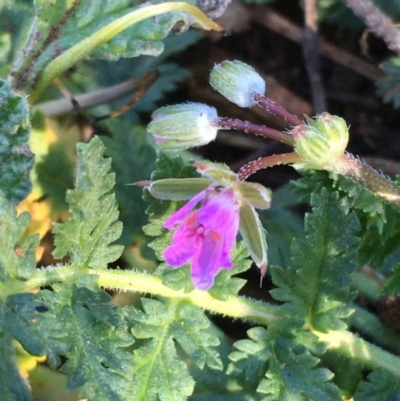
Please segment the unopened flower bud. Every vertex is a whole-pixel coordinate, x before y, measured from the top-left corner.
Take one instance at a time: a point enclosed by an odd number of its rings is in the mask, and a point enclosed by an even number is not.
[[[214,126],[213,122],[217,120],[218,116],[215,108],[199,103],[187,103],[171,106],[163,107],[155,111],[152,115],[152,120],[148,126],[147,129],[153,136],[158,147],[167,150],[182,150],[207,144],[216,138],[218,126]]]
[[[265,86],[265,82],[262,78],[253,68],[246,64],[239,61],[224,61],[220,64],[217,64],[213,69],[210,76],[210,83],[213,88],[229,100],[237,105],[241,107],[251,107],[254,103],[252,95],[256,93],[264,95],[266,87]]]
[[[294,164],[294,168],[307,169],[328,170],[332,171],[339,163],[341,158],[344,153],[348,143],[349,137],[348,128],[345,121],[339,117],[330,115],[329,113],[323,113],[312,120],[308,120],[308,124],[295,127],[291,132],[294,139],[294,147],[297,153],[301,157],[302,162]]]

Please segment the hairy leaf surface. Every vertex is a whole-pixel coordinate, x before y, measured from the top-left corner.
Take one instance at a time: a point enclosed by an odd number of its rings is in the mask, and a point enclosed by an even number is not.
[[[82,386],[85,396],[91,400],[109,401],[108,400],[125,401],[132,390],[132,353],[121,349],[130,346],[133,342],[133,338],[128,332],[128,328],[124,310],[110,304],[110,296],[103,290],[97,288],[88,277],[73,285],[66,283],[54,286],[54,291],[42,291],[40,298],[52,313],[51,317],[63,323],[62,332],[58,334],[65,342],[68,348],[64,351],[67,361],[60,369],[69,376],[67,384],[71,389]]]
[[[28,195],[31,189],[31,183],[29,178],[30,170],[33,168],[34,156],[30,150],[28,142],[30,127],[28,105],[25,97],[11,90],[9,84],[4,80],[0,78],[0,119],[1,123],[0,128],[0,190],[3,191],[7,198],[14,203],[18,203]]]
[[[273,330],[256,327],[248,331],[249,339],[239,341],[235,343],[236,351],[231,353],[230,358],[232,362],[228,369],[232,374],[245,376],[247,382],[252,384],[260,394],[263,401],[340,401],[341,399],[338,388],[328,381],[334,376],[329,370],[316,367],[318,360],[309,353],[304,346],[291,339],[277,335]]]
[[[359,228],[358,220],[354,214],[348,211],[348,207],[344,201],[340,201],[337,193],[328,194],[326,190],[322,190],[320,194],[314,193],[311,197],[311,204],[314,212],[305,216],[305,237],[294,239],[292,246],[292,265],[287,269],[272,267],[272,276],[274,283],[279,287],[271,292],[275,299],[287,302],[281,307],[286,311],[299,317],[304,317],[316,328],[321,330],[336,329],[344,326],[340,318],[348,316],[350,312],[347,304],[352,298],[349,288],[350,279],[349,275],[357,266],[357,251],[358,239],[355,235]]]
[[[393,401],[397,400],[400,396],[400,380],[386,373],[378,371],[374,371],[368,375],[368,380],[360,382],[354,395],[354,401],[382,401],[384,400]]]
[[[131,243],[134,236],[142,232],[142,226],[146,224],[147,218],[145,211],[147,206],[142,198],[142,188],[132,185],[128,185],[139,181],[149,179],[155,163],[155,152],[143,127],[137,125],[133,126],[127,121],[117,122],[113,122],[110,126],[112,134],[112,138],[104,138],[103,140],[107,148],[106,155],[111,156],[113,170],[116,174],[116,182],[115,189],[116,197],[119,207],[121,221],[125,224],[121,240],[119,241],[127,244]]]
[[[67,201],[70,206],[71,218],[64,224],[58,223],[54,224],[54,228],[56,249],[53,253],[55,257],[61,258],[68,254],[71,264],[79,266],[85,266],[93,268],[106,268],[108,263],[115,261],[122,254],[122,246],[111,244],[120,237],[122,230],[122,223],[118,221],[118,208],[112,189],[115,182],[115,175],[109,172],[111,165],[111,160],[102,158],[105,148],[99,138],[95,138],[88,144],[77,144],[78,162],[76,184],[75,189],[67,191]]]
[[[24,57],[21,57],[16,67],[17,72],[16,79],[20,87],[28,80],[32,80],[51,61],[79,42],[118,18],[143,6],[141,2],[128,0],[115,1],[111,0],[70,0],[63,2],[57,2],[56,8],[53,0],[39,0],[35,2],[37,19],[32,29]],[[186,13],[175,12],[147,19],[130,27],[94,51],[92,56],[109,60],[113,60],[123,57],[136,57],[142,54],[157,56],[164,50],[162,41],[178,23],[186,30],[193,22],[193,18]]]
[[[135,310],[132,316],[133,320],[132,332],[136,338],[145,340],[142,346],[134,352],[134,380],[133,385],[134,389],[131,400],[150,400],[175,401],[184,400],[193,392],[194,382],[189,373],[188,368],[180,356],[181,352],[188,356],[191,362],[201,369],[206,365],[214,369],[222,370],[222,364],[215,347],[219,345],[219,340],[215,333],[210,327],[210,322],[198,307],[182,302],[170,301],[166,304],[150,299],[142,299],[143,311]]]

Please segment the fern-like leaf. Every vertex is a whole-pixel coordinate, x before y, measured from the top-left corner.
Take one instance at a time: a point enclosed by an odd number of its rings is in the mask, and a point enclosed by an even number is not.
[[[159,301],[147,299],[142,299],[144,312],[136,310],[132,317],[134,322],[132,332],[136,338],[146,340],[144,344],[134,352],[134,391],[130,399],[134,401],[144,400],[148,401],[152,400],[175,401],[184,400],[193,392],[194,382],[188,371],[188,368],[181,358],[175,344],[189,357],[191,362],[202,368],[206,365],[214,369],[222,369],[222,364],[218,354],[214,348],[219,344],[218,338],[210,328],[210,323],[198,307],[182,302],[171,301],[166,305]]]
[[[28,107],[26,97],[22,96],[11,90],[8,82],[0,78],[0,119],[1,123],[0,130],[0,189],[11,202],[17,203],[26,197],[31,190],[31,184],[29,176],[31,170],[33,166],[34,156],[30,150],[28,142],[30,127]]]
[[[54,286],[54,291],[41,290],[40,300],[49,308],[52,314],[49,318],[49,326],[54,325],[55,321],[63,322],[58,335],[66,344],[66,348],[63,353],[67,360],[60,370],[68,375],[67,385],[71,388],[82,386],[82,392],[89,399],[95,401],[126,401],[132,389],[132,353],[121,349],[129,346],[134,342],[133,338],[128,332],[128,327],[124,310],[110,304],[110,297],[105,291],[98,289],[91,278],[85,278],[72,285],[65,283]]]
[[[304,346],[291,339],[277,335],[276,328],[268,329],[259,327],[248,330],[249,339],[239,341],[235,343],[236,350],[229,355],[232,362],[227,371],[237,376],[241,375],[256,388],[262,397],[261,401],[340,401],[341,399],[338,388],[328,381],[334,376],[326,369],[316,367],[318,360],[309,353]]]
[[[111,244],[120,237],[122,230],[122,223],[118,221],[118,209],[114,194],[111,192],[115,182],[115,175],[109,172],[111,165],[111,160],[102,158],[105,148],[99,138],[95,138],[88,144],[77,144],[78,161],[76,185],[75,189],[67,191],[67,200],[70,206],[70,211],[72,215],[65,224],[55,223],[54,228],[56,249],[53,253],[56,258],[61,258],[68,254],[71,264],[79,266],[85,266],[97,269],[106,268],[108,263],[115,261],[122,253],[122,246]]]
[[[394,377],[385,373],[378,371],[374,371],[368,375],[368,381],[364,381],[360,382],[354,395],[354,401],[382,401],[384,400],[393,401],[397,400],[400,396],[400,381]]]
[[[345,201],[340,201],[337,193],[328,194],[324,188],[320,194],[314,193],[311,198],[314,213],[306,215],[305,222],[305,238],[295,238],[292,245],[292,265],[287,270],[277,267],[271,268],[273,281],[278,288],[274,289],[271,293],[275,299],[287,302],[281,308],[286,311],[298,317],[304,317],[316,328],[323,330],[344,328],[341,318],[348,316],[350,311],[347,305],[352,297],[349,288],[350,279],[349,275],[357,266],[357,252],[358,238],[355,234],[359,228],[358,220],[354,214],[349,211]]]

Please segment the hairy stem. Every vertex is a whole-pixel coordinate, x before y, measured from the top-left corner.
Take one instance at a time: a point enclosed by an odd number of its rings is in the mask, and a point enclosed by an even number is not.
[[[267,97],[258,93],[254,92],[252,95],[254,101],[261,107],[262,107],[272,114],[284,120],[289,124],[293,126],[304,124],[304,120],[299,119],[297,116],[291,113],[281,106],[277,104]]]
[[[371,31],[384,40],[390,50],[400,54],[400,32],[397,25],[385,14],[369,0],[344,0],[347,6],[353,10],[355,14],[362,18]]]
[[[250,122],[232,118],[220,117],[212,124],[221,129],[230,130],[237,130],[253,134],[281,142],[293,147],[294,143],[293,137],[291,134],[267,127],[263,125],[258,125]]]
[[[90,53],[100,46],[105,43],[124,30],[139,22],[152,17],[169,12],[187,12],[194,16],[197,24],[204,29],[213,29],[219,31],[223,29],[210,19],[196,7],[190,4],[182,2],[167,2],[140,8],[125,15],[112,22],[85,39],[73,46],[61,55],[48,64],[41,75],[37,84],[30,97],[31,103],[34,103],[41,92],[56,78]]]
[[[400,211],[400,188],[395,183],[354,156],[350,154],[344,154],[339,165],[336,167],[334,172],[342,175],[366,187],[378,197],[388,203],[397,210]]]
[[[399,358],[368,342],[347,331],[341,330],[324,333],[316,331],[312,331],[319,339],[319,340],[326,343],[329,350],[335,351],[344,356],[355,360],[359,362],[364,366],[371,369],[383,369],[391,373],[396,377],[400,377],[400,358]]]
[[[238,172],[238,176],[240,180],[244,180],[259,170],[279,165],[296,163],[301,161],[300,156],[295,152],[284,154],[278,154],[265,157],[252,161],[241,167]]]
[[[376,343],[398,354],[400,351],[400,339],[398,335],[393,332],[374,314],[356,305],[353,305],[354,311],[350,319],[350,325],[359,332],[364,334],[367,338],[371,339]]]
[[[7,288],[0,288],[1,297],[4,301],[7,296],[20,292],[26,292],[31,291],[39,287],[69,280],[73,281],[88,274],[98,277],[97,283],[102,287],[111,288],[121,291],[132,291],[170,298],[184,300],[209,311],[234,318],[239,318],[267,326],[288,317],[280,312],[278,307],[254,300],[233,296],[224,301],[213,298],[209,293],[194,289],[191,293],[186,293],[182,290],[177,291],[169,288],[163,284],[161,278],[138,272],[130,271],[101,269],[97,270],[73,266],[63,266],[38,270],[30,280],[13,284],[8,283]],[[341,330],[325,332],[312,331],[322,341],[327,343],[328,348],[337,352],[344,356],[354,359],[369,368],[384,369],[400,378],[400,359],[389,353],[346,331]]]
[[[54,267],[50,267],[42,269],[38,269],[32,277],[28,281],[16,280],[11,280],[1,285],[0,286],[0,300],[5,301],[9,295],[25,292],[29,292],[38,288],[58,282],[63,282],[69,280],[75,280],[88,274],[89,269],[70,265],[68,266]]]

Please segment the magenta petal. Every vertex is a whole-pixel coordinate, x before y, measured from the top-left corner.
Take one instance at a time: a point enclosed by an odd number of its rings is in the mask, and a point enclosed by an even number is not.
[[[177,224],[178,224],[185,220],[194,207],[205,197],[208,191],[208,189],[202,191],[191,199],[188,203],[181,208],[179,209],[168,218],[164,224],[164,227],[170,230]]]
[[[227,188],[220,190],[214,187],[210,187],[198,194],[169,218],[163,226],[171,230],[175,225],[179,225],[173,236],[173,244],[167,248],[164,254],[166,262],[173,267],[179,267],[191,261],[191,274],[194,285],[201,290],[208,290],[214,283],[214,278],[222,268],[233,268],[233,263],[231,257],[231,252],[234,245],[239,227],[239,208],[233,190]],[[203,201],[202,205],[195,210],[196,206]]]
[[[193,258],[191,272],[192,279],[195,287],[201,290],[208,290],[214,283],[214,278],[221,268],[222,244],[222,237],[220,240],[216,240],[210,234],[205,236],[200,252]]]
[[[238,206],[236,205],[234,193],[231,189],[226,189],[216,195],[208,198],[203,207],[199,209],[199,223],[208,229],[225,234],[225,230],[231,231],[235,228],[237,234],[239,215]]]
[[[230,257],[231,251],[234,245],[239,227],[239,212],[238,207],[235,202],[234,193],[229,188],[219,194],[209,199],[204,206],[198,212],[199,223],[208,229],[216,232],[223,236],[223,240],[221,262],[221,267],[230,268],[232,267],[232,262]]]

